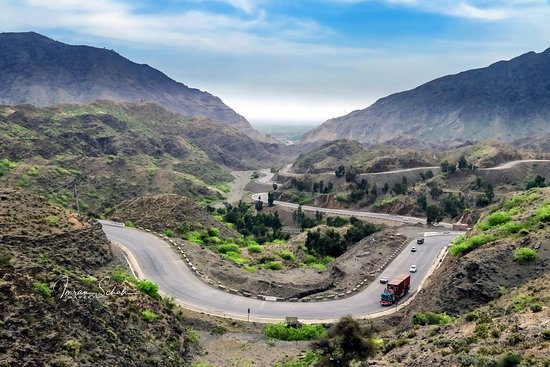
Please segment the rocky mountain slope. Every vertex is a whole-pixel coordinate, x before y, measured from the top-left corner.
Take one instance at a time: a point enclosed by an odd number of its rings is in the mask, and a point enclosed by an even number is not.
[[[404,137],[432,141],[441,141],[451,139],[475,140],[494,139],[508,142],[527,137],[535,137],[550,131],[550,49],[540,53],[530,52],[510,60],[497,62],[488,67],[467,71],[433,80],[412,90],[397,93],[381,99],[366,109],[352,112],[347,115],[329,120],[317,128],[305,134],[302,141],[306,143],[340,139],[353,139],[364,143],[381,142]]]
[[[0,193],[0,321],[0,360],[4,366],[74,366],[78,365],[109,366],[119,365],[134,366],[189,366],[196,349],[188,323],[170,300],[161,300],[155,290],[142,288],[127,274],[115,267],[117,255],[104,234],[99,224],[20,190],[2,189]]]
[[[137,64],[123,57],[114,51],[86,46],[74,46],[58,42],[33,32],[26,33],[0,33],[0,86],[0,104],[14,105],[21,104],[30,104],[38,106],[47,106],[64,103],[79,104],[87,104],[97,100],[109,100],[121,102],[148,101],[159,105],[169,110],[193,117],[201,116],[229,124],[256,137],[262,136],[251,127],[247,120],[227,106],[218,98],[206,92],[188,87],[171,79],[161,72],[147,65]]]
[[[283,146],[258,142],[230,126],[202,118],[187,118],[150,103],[129,104],[104,101],[86,105],[64,105],[55,107],[41,108],[25,105],[13,107],[0,107],[0,181],[5,186],[28,188],[45,195],[63,205],[71,205],[77,208],[75,195],[79,198],[81,208],[95,215],[125,199],[151,193],[177,193],[193,197],[218,196],[222,194],[215,186],[232,180],[227,169],[253,169],[263,165],[263,161],[276,162],[284,157]]]

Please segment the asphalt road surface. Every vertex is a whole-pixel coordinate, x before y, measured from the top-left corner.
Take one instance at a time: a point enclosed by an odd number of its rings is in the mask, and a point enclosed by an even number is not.
[[[324,208],[302,205],[302,210],[307,211],[318,211],[327,214],[345,216],[354,216],[360,218],[370,218],[400,222],[400,223],[413,225],[418,223],[421,224],[426,224],[426,218],[420,218],[409,216],[405,216],[382,213],[377,213],[355,210],[340,209]],[[294,209],[298,208],[299,204],[274,200],[273,205]],[[263,193],[251,194],[252,199],[256,201],[260,200],[266,204],[268,203],[268,192]],[[442,222],[437,225],[444,228],[452,228],[452,224]]]
[[[388,310],[379,305],[380,294],[384,287],[378,280],[370,278],[371,284],[349,297],[334,300],[318,302],[280,302],[266,301],[233,294],[212,287],[203,282],[189,269],[175,249],[154,235],[140,230],[103,224],[103,229],[109,239],[122,244],[129,254],[140,278],[145,278],[157,283],[163,293],[174,297],[181,304],[193,309],[220,316],[247,319],[249,308],[251,321],[272,321],[283,320],[288,316],[298,317],[301,321],[320,321],[329,322],[349,314],[358,317],[364,317]],[[417,265],[419,271],[411,274],[411,289],[407,297],[411,296],[428,274],[429,269],[434,263],[438,255],[456,235],[453,231],[442,234],[427,234],[424,244],[417,245],[415,239],[409,243],[399,255],[383,270],[382,275],[390,278],[401,273],[409,273],[409,267],[413,264]],[[417,247],[417,252],[409,251],[412,246]],[[373,272],[377,269],[366,269]]]

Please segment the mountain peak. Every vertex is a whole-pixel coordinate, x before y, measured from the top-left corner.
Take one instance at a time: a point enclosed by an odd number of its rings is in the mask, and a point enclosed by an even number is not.
[[[427,141],[436,142],[455,139],[470,140],[494,139],[509,142],[524,138],[537,136],[550,130],[550,48],[541,53],[529,52],[507,61],[500,61],[483,68],[466,71],[433,80],[411,90],[398,93],[382,98],[369,107],[328,121],[304,135],[303,142],[309,143],[337,139],[354,139],[364,143],[384,142],[396,139],[411,138]]]
[[[14,105],[21,104],[32,104],[38,106],[46,106],[65,103],[87,104],[99,99],[124,102],[148,101],[159,105],[171,111],[193,117],[204,116],[214,120],[226,123],[246,131],[253,130],[247,120],[223,103],[220,98],[177,82],[152,67],[135,63],[110,50],[87,46],[74,46],[53,40],[36,32],[0,33],[0,47],[3,51],[0,55],[0,104]]]

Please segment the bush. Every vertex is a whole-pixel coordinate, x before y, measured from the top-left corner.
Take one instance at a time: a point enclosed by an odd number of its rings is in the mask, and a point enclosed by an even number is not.
[[[257,244],[249,244],[247,247],[249,252],[252,253],[260,253],[262,252],[262,248],[259,244],[255,243]]]
[[[160,299],[160,295],[158,292],[158,285],[155,283],[151,281],[147,280],[141,280],[136,285],[138,289],[139,290],[144,293],[150,296],[154,299]]]
[[[320,324],[310,324],[312,325],[305,324],[300,327],[296,327],[288,325],[286,323],[268,324],[264,329],[264,333],[267,337],[280,340],[288,341],[309,340],[313,340],[325,337],[327,333],[324,327]]]
[[[40,282],[36,282],[34,283],[33,284],[33,289],[39,293],[45,298],[48,299],[52,297],[52,293],[48,285],[44,283]]]
[[[315,263],[317,259],[315,256],[311,255],[306,255],[303,261],[304,264],[309,265]]]
[[[47,215],[46,221],[48,225],[49,226],[54,227],[58,226],[59,222],[59,218],[57,216],[53,215],[49,215],[48,217]]]
[[[495,240],[495,237],[492,235],[478,235],[467,238],[464,236],[460,236],[454,241],[449,250],[449,251],[452,256],[460,256],[465,254],[487,243]]]
[[[114,268],[110,273],[110,277],[116,281],[125,281],[133,283],[136,281],[134,277],[127,273],[124,269],[120,268]]]
[[[322,260],[322,264],[327,265],[331,262],[334,261],[334,258],[330,256],[325,256]]]
[[[233,251],[229,251],[229,252],[222,254],[222,256],[238,264],[247,264],[250,262],[249,261],[241,256],[241,254]]]
[[[233,252],[239,254],[240,254],[240,250],[239,246],[233,243],[225,243],[227,244],[223,244],[218,247],[218,251],[223,254],[225,254],[229,252]]]
[[[295,258],[294,254],[291,251],[287,250],[282,250],[278,252],[278,254],[282,259],[290,261],[293,261]]]
[[[125,221],[124,224],[125,228],[126,227],[132,228],[135,227],[134,223],[131,221]]]
[[[536,251],[532,249],[526,247],[522,247],[517,249],[514,251],[514,260],[520,263],[524,263],[532,261],[536,259],[537,259],[538,255]]]
[[[550,220],[550,202],[548,202],[544,204],[537,210],[536,215],[540,222],[549,222]]]
[[[499,227],[499,230],[503,233],[501,234],[505,235],[515,234],[527,228],[525,224],[517,223],[507,223]]]
[[[187,338],[191,343],[196,345],[199,344],[200,340],[200,335],[193,329],[189,329],[187,332]]]
[[[275,261],[270,261],[264,264],[265,268],[271,270],[281,270],[283,269],[283,265],[279,262]]]
[[[385,354],[397,347],[400,347],[409,343],[411,339],[403,338],[399,338],[397,339],[393,339],[385,342],[382,348],[382,352]]]
[[[535,313],[542,311],[542,306],[538,303],[533,303],[535,304],[531,304],[530,307],[531,311]]]
[[[214,325],[210,333],[212,335],[222,335],[226,333],[227,331],[228,330],[224,327],[220,325]]]
[[[175,234],[173,230],[171,229],[165,229],[163,233],[164,235],[164,236],[172,238],[173,237],[175,237]]]
[[[75,339],[70,339],[63,344],[63,348],[67,350],[73,357],[77,357],[80,352],[81,346],[81,342]]]
[[[513,367],[518,365],[521,363],[522,359],[521,355],[517,354],[508,353],[499,360],[498,365],[500,367]]]
[[[499,211],[491,214],[487,217],[486,222],[489,226],[490,227],[492,227],[506,223],[510,221],[511,217],[510,213],[506,212]]]
[[[147,310],[141,312],[141,316],[144,320],[149,321],[150,321],[154,320],[157,316],[156,314],[151,311]]]
[[[454,318],[446,314],[447,313],[438,314],[431,312],[427,312],[423,313],[421,312],[414,315],[412,320],[413,324],[422,325],[445,325],[454,322],[456,318]]]

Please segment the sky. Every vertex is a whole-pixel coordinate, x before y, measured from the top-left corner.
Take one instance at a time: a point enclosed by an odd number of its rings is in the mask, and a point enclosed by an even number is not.
[[[0,0],[0,30],[6,32],[35,31],[62,42],[109,48],[138,63],[146,63],[182,83],[214,94],[252,123],[319,124],[328,119],[367,107],[378,99],[392,93],[410,89],[438,77],[488,65],[499,60],[509,59],[529,51],[541,52],[550,47],[550,4],[548,0],[54,0]]]

